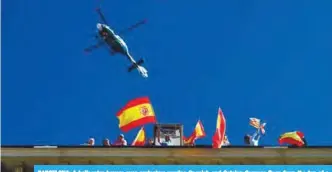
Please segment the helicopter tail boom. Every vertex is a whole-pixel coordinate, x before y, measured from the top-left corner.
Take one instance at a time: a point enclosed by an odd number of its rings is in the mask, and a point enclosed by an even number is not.
[[[145,60],[141,59],[139,60],[135,63],[134,63],[128,68],[128,72],[130,72],[134,69],[138,67],[140,65],[144,63],[144,61]]]
[[[128,68],[128,72],[130,72],[134,69],[138,69],[137,70],[142,77],[147,78],[148,78],[148,71],[142,66],[140,65],[144,63],[144,61],[145,60],[141,59],[140,60],[134,63]]]

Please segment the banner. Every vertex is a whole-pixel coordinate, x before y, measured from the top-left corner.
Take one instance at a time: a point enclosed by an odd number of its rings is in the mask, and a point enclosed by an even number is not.
[[[332,165],[34,165],[34,172],[332,172]]]
[[[182,125],[170,124],[160,124],[157,126],[155,126],[154,132],[155,132],[154,136],[155,134],[154,142],[156,146],[160,146],[161,145],[160,143],[164,142],[166,138],[166,136],[169,136],[171,143],[172,146],[181,146],[182,136],[181,138]]]

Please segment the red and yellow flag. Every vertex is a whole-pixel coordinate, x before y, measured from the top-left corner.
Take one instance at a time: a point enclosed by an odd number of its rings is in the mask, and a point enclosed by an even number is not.
[[[293,132],[289,132],[282,134],[279,138],[279,144],[287,144],[300,146],[300,147],[304,145],[303,137],[304,137],[303,133],[301,132],[295,131]]]
[[[132,146],[143,146],[145,145],[146,135],[144,128],[145,127],[142,127],[137,134],[137,135],[134,141],[132,142]]]
[[[201,121],[199,120],[197,123],[193,132],[189,138],[185,138],[185,136],[183,139],[185,144],[193,144],[196,139],[202,138],[206,136],[206,132],[205,134],[204,128]]]
[[[220,107],[218,110],[218,114],[217,121],[216,130],[213,136],[212,141],[212,147],[215,148],[221,148],[222,144],[224,140],[226,129],[226,121],[225,119],[222,111]]]
[[[150,123],[156,123],[155,113],[148,97],[142,97],[140,98],[134,99],[128,102],[116,115],[119,120],[119,127],[122,131],[126,132],[134,128]]]

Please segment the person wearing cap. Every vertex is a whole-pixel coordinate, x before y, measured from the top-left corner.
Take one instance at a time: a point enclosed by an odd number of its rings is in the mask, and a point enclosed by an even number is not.
[[[227,136],[225,134],[224,139],[222,145],[223,146],[230,146],[231,145],[229,141]]]
[[[87,144],[89,146],[94,146],[95,144],[95,139],[92,137],[90,137]]]
[[[117,140],[114,144],[116,146],[127,146],[127,141],[125,139],[123,134],[120,134]]]
[[[94,146],[95,144],[95,139],[92,137],[90,137],[87,142],[86,142],[82,144],[79,145],[86,146]]]
[[[110,142],[108,138],[106,138],[102,141],[104,142],[102,143],[104,147],[108,147],[111,146]]]

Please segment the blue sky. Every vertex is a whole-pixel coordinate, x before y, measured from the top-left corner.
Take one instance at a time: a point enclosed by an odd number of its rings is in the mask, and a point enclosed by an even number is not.
[[[207,133],[207,137],[196,142],[200,144],[211,144],[211,138],[215,128],[218,106],[223,109],[227,122],[227,134],[232,144],[242,145],[244,134],[254,130],[248,126],[248,117],[259,117],[267,122],[267,134],[262,140],[262,144],[275,145],[280,134],[284,132],[299,130],[305,134],[310,145],[331,145],[332,141],[332,107],[332,59],[332,20],[332,1],[287,0],[275,1],[196,1],[150,0],[131,1],[127,0],[109,0],[102,3],[103,10],[112,28],[119,31],[146,17],[148,23],[132,32],[122,36],[127,43],[132,55],[136,58],[145,57],[149,76],[146,81],[135,71],[131,73],[126,72],[129,62],[120,55],[110,56],[104,47],[87,56],[82,50],[94,42],[92,38],[98,17],[94,9],[99,5],[98,1],[34,0],[30,1],[16,0],[3,0],[2,13],[2,144],[81,144],[90,136],[96,137],[98,144],[104,136],[114,140],[119,133],[118,121],[114,114],[129,100],[141,96],[149,96],[152,101],[159,123],[183,123],[186,136],[190,134],[198,119],[201,119]],[[137,130],[125,134],[129,143],[135,137]],[[152,137],[152,125],[147,126],[148,135]]]

